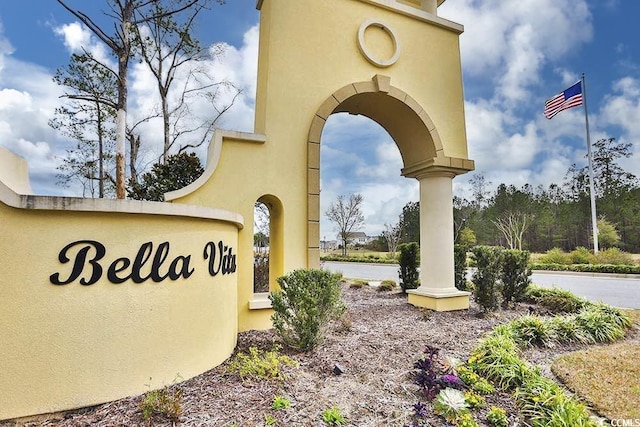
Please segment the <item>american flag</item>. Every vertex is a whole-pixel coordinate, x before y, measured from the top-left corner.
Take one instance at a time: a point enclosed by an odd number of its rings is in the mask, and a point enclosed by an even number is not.
[[[544,114],[547,119],[550,119],[563,110],[582,105],[583,99],[581,81],[579,81],[564,91],[547,100],[545,103]]]

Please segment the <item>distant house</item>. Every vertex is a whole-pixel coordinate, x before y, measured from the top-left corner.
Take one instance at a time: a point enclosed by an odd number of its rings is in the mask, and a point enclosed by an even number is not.
[[[367,236],[367,234],[363,232],[351,232],[349,235],[350,244],[355,245],[359,244],[362,245],[366,244],[375,239],[375,237]]]
[[[331,251],[337,249],[338,249],[339,244],[337,240],[329,240],[331,241],[326,240],[322,240],[320,243],[320,249],[325,252],[327,251]]]

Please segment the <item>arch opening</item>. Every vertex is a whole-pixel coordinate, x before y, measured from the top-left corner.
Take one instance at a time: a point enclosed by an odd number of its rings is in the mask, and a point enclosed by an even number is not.
[[[408,177],[417,177],[417,173],[438,163],[451,167],[450,161],[444,156],[442,142],[434,124],[425,110],[414,99],[404,92],[390,85],[390,78],[376,74],[371,82],[360,82],[345,86],[332,94],[319,108],[309,131],[308,146],[308,266],[319,267],[320,249],[320,144],[323,130],[329,116],[336,113],[346,113],[365,116],[383,127],[395,143],[400,153],[403,165],[401,175]]]
[[[254,208],[254,260],[253,289],[254,293],[267,293],[277,288],[277,278],[284,274],[284,222],[283,205],[277,197],[272,195],[265,195],[257,199]]]
[[[343,113],[334,113],[328,119],[322,133],[321,153],[320,230],[320,255],[341,254],[344,246],[343,239],[335,223],[329,220],[326,213],[331,205],[336,203],[339,196],[344,196],[344,202],[348,201],[351,195],[358,194],[362,196],[361,210],[365,220],[362,226],[352,229],[353,236],[346,248],[350,253],[361,254],[365,251],[388,252],[386,244],[378,238],[385,229],[386,224],[396,225],[404,206],[410,201],[416,201],[419,197],[419,188],[417,180],[408,180],[400,174],[403,164],[403,160],[396,144],[386,130],[378,123],[363,115],[356,116]]]

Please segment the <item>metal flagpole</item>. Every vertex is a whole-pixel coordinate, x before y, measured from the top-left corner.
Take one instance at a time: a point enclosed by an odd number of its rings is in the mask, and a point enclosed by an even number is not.
[[[584,111],[585,115],[586,131],[588,154],[588,164],[590,188],[591,215],[592,219],[593,240],[594,250],[595,254],[599,253],[597,220],[595,196],[594,175],[592,161],[592,154],[590,138],[590,134],[588,116],[587,99],[585,79],[585,75],[583,72],[581,81],[582,87]]]

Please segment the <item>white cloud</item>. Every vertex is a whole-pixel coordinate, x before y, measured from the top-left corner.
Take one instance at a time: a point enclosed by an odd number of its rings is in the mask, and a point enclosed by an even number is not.
[[[613,83],[612,93],[606,97],[600,112],[599,119],[603,125],[609,125],[620,130],[619,134],[606,135],[602,137],[615,137],[620,143],[631,143],[634,155],[630,158],[620,160],[621,166],[630,172],[640,177],[640,120],[637,119],[640,117],[640,80],[632,77],[625,77]]]
[[[562,58],[591,40],[593,32],[592,19],[586,0],[529,0],[496,2],[489,0],[460,0],[446,3],[439,9],[439,15],[465,24],[465,31],[461,36],[461,53],[464,73],[475,88],[483,88],[482,96],[465,101],[466,126],[469,155],[476,163],[476,174],[482,174],[496,186],[501,183],[520,185],[526,184],[546,186],[552,182],[560,182],[570,164],[583,153],[579,145],[561,143],[559,140],[584,134],[584,122],[577,111],[569,110],[553,119],[553,124],[542,117],[542,95],[539,88],[544,86],[544,74],[552,71],[562,82],[546,96],[550,96],[564,89],[563,84],[575,83],[577,74],[555,63],[563,64]],[[456,194],[470,196],[468,181],[474,174],[466,174],[453,181]]]
[[[592,18],[585,0],[526,0],[497,2],[492,0],[462,0],[445,3],[439,10],[439,14],[446,18],[461,22],[465,25],[465,31],[461,36],[461,53],[464,73],[472,78],[480,78],[487,85],[493,86],[491,101],[506,110],[520,110],[531,99],[541,80],[541,74],[547,64],[559,59],[564,55],[570,55],[575,48],[589,41],[593,35]]]

